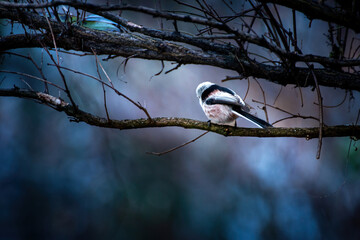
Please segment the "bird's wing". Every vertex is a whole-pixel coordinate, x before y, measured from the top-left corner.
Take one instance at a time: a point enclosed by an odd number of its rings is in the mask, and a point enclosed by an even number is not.
[[[235,106],[234,105],[232,112],[239,116],[244,118],[249,121],[262,128],[266,128],[273,127],[272,125],[265,121],[249,113],[242,110],[241,107]]]
[[[206,99],[205,104],[211,105],[218,104],[222,104],[226,105],[235,106],[243,107],[244,106],[240,103],[239,102],[237,98],[233,96],[211,96]]]
[[[228,96],[210,96],[205,102],[205,104],[211,105],[218,104],[228,105],[232,108],[232,112],[237,115],[244,118],[249,121],[262,128],[266,128],[273,127],[272,125],[261,119],[247,112],[249,110],[247,106],[241,104],[236,97]]]

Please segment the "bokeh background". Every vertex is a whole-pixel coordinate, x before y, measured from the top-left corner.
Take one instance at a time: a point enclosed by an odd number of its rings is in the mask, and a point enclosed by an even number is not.
[[[1,97],[0,105],[0,239],[360,239],[360,163],[359,144],[347,138],[324,139],[320,160],[316,160],[317,139],[224,137],[210,132],[195,142],[175,151],[159,157],[146,153],[164,151],[197,137],[202,131],[177,128],[164,128],[123,130],[105,129],[69,121],[65,114],[30,100]],[[152,117],[183,117],[206,121],[195,94],[196,85],[204,81],[211,81],[231,88],[244,98],[248,84],[248,80],[237,80],[220,83],[227,76],[235,76],[235,72],[208,66],[185,65],[172,73],[155,76],[161,69],[161,62],[131,58],[124,69],[123,58],[101,62],[117,88],[124,94],[146,106]],[[65,72],[76,102],[84,110],[105,117],[102,87],[97,81],[69,72]],[[303,52],[327,56],[330,51],[326,42],[327,22],[313,21],[310,29],[308,18],[297,13],[298,33]],[[274,105],[296,114],[318,116],[316,91],[310,88],[302,89],[305,106],[301,106],[299,89],[288,85],[282,91]],[[352,92],[340,107],[324,109],[326,125],[355,124],[360,105],[360,92]],[[107,100],[110,117],[114,119],[132,119],[146,117],[140,110],[108,89]],[[93,56],[77,56],[60,53],[62,65],[96,76],[96,62]],[[47,65],[51,61],[42,49],[20,49],[13,52],[31,56],[38,62],[43,62],[43,69],[50,80],[62,84],[55,68]],[[28,88],[21,78],[36,90],[43,91],[43,85],[33,79],[0,73],[0,88],[17,87]],[[38,75],[32,64],[14,56],[1,55],[1,68]],[[165,29],[172,29],[172,22],[124,11],[122,16],[138,24],[156,28],[163,24]],[[262,119],[266,117],[260,106],[251,100],[264,101],[257,82],[250,78],[250,90],[246,100]],[[321,87],[325,105],[337,105],[346,95],[345,90]],[[258,79],[266,94],[267,102],[273,104],[281,87],[265,80]],[[319,125],[315,120],[294,119],[280,122],[276,127],[308,127]],[[13,28],[3,19],[0,34],[5,35],[23,31],[16,23]],[[291,10],[279,7],[283,22],[291,27]],[[189,10],[169,1],[161,1],[162,9]],[[268,108],[270,123],[288,115]],[[222,14],[230,14],[221,1],[208,1]],[[135,1],[131,3],[159,8],[159,1]],[[232,1],[233,7],[239,10],[249,7],[246,1]],[[178,28],[195,34],[194,26],[180,23]],[[272,57],[269,53],[255,47],[250,47],[251,51]],[[238,119],[238,126],[252,127],[251,123]],[[54,96],[67,97],[52,88],[51,92]],[[177,66],[172,63],[165,63],[165,71]],[[255,26],[258,31],[265,30],[259,21]]]

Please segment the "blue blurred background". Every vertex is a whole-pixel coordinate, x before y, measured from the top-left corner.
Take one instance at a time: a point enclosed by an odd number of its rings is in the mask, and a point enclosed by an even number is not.
[[[161,152],[197,137],[203,131],[174,128],[124,130],[104,129],[70,121],[64,114],[30,100],[1,97],[0,105],[0,239],[265,239],[360,239],[360,157],[357,143],[345,138],[324,139],[320,160],[316,160],[317,139],[310,140],[290,138],[259,138],[225,137],[209,133],[190,145],[160,157],[147,154],[147,152]],[[121,63],[124,58],[101,62],[119,91],[145,106],[152,117],[183,117],[206,121],[195,94],[195,88],[200,82],[210,81],[232,88],[244,98],[248,84],[248,80],[221,82],[226,76],[235,76],[235,72],[208,66],[186,65],[168,74],[154,75],[161,70],[161,62],[136,59],[130,59],[125,69]],[[105,117],[102,87],[97,81],[69,72],[65,72],[76,102],[84,110]],[[327,56],[330,47],[325,44],[328,24],[315,20],[309,29],[309,22],[302,14],[297,14],[298,36],[301,40],[303,52]],[[305,100],[302,108],[298,87],[286,86],[274,105],[294,113],[318,117],[317,95],[311,88],[301,89]],[[339,108],[325,108],[325,123],[330,125],[355,123],[360,104],[358,92],[353,92]],[[144,113],[108,89],[107,96],[109,114],[112,119],[132,119],[145,117]],[[97,76],[94,56],[77,56],[60,53],[61,65]],[[31,56],[39,63],[43,60],[43,68],[49,80],[61,85],[61,80],[55,68],[46,64],[52,62],[42,49],[20,49],[13,52]],[[39,76],[32,64],[15,56],[1,55],[1,68]],[[44,85],[32,79],[1,73],[1,88],[17,87],[27,88],[21,78],[35,90],[42,91]],[[250,78],[250,90],[246,101],[255,108],[260,118],[266,118],[260,106],[251,100],[263,101],[263,96],[256,82]],[[138,24],[158,28],[161,23],[159,19],[124,11],[122,16]],[[335,105],[344,99],[345,90],[321,87],[325,105]],[[267,102],[273,104],[280,89],[278,85],[258,79],[266,94]],[[278,123],[277,127],[308,127],[319,125],[315,120],[292,119]],[[270,123],[288,115],[268,108]],[[291,10],[279,7],[284,24],[290,24]],[[208,1],[223,14],[229,14],[221,1]],[[181,6],[163,0],[161,8],[183,10]],[[1,35],[10,35],[11,27],[2,21]],[[195,32],[193,25],[180,24],[180,28],[189,32]],[[237,9],[247,8],[247,4],[240,1],[232,5]],[[51,87],[51,94],[66,99],[65,95]],[[251,123],[238,119],[238,126],[252,127]],[[253,52],[273,56],[256,47],[251,47]],[[163,21],[164,29],[172,29],[172,22]],[[177,65],[165,62],[165,71]],[[14,25],[14,32],[21,32],[23,27]],[[145,6],[157,7],[153,1]],[[262,29],[260,22],[254,28]],[[133,3],[143,4],[140,0]]]

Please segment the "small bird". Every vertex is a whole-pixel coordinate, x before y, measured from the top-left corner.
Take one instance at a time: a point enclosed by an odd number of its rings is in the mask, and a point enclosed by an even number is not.
[[[200,104],[205,114],[210,121],[210,122],[222,125],[236,126],[236,120],[239,116],[244,118],[249,121],[261,128],[268,128],[273,126],[265,121],[257,117],[250,114],[250,109],[248,105],[232,90],[228,88],[222,87],[213,83],[209,82],[202,82],[196,89],[196,94],[199,99]]]

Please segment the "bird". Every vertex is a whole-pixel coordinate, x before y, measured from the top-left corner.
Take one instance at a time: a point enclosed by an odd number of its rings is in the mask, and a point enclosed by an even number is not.
[[[199,102],[205,114],[209,120],[209,123],[213,123],[221,125],[227,125],[236,127],[236,120],[239,116],[251,122],[261,128],[268,128],[273,126],[265,121],[249,113],[251,108],[244,102],[242,98],[229,88],[223,87],[211,82],[202,82],[197,86],[196,90],[196,94],[199,100]]]

